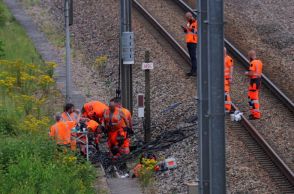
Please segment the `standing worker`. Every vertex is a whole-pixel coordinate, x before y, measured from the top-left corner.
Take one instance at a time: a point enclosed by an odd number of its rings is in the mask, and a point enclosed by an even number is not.
[[[248,94],[249,104],[251,115],[250,113],[249,119],[253,120],[256,119],[260,119],[261,117],[259,99],[259,92],[261,85],[261,78],[263,65],[260,59],[259,61],[256,56],[256,52],[254,50],[250,50],[248,53],[249,61],[250,59],[250,64],[249,71],[245,72],[245,76],[246,75],[250,78],[250,82],[248,90]]]
[[[123,128],[122,121],[124,121],[127,127],[129,127],[129,123],[124,114],[117,106],[118,101],[116,100],[118,99],[111,99],[109,105],[109,109],[105,110],[104,114],[104,125],[107,131],[108,135],[108,145],[114,159],[118,158],[119,157],[124,154],[129,154],[130,150],[129,149],[129,145],[130,143],[126,133]]]
[[[76,125],[79,121],[78,120],[79,116],[75,110],[74,104],[70,103],[67,103],[64,107],[64,111],[61,115],[63,121],[72,121],[76,123]]]
[[[224,83],[225,101],[225,110],[230,113],[231,111],[232,106],[232,102],[230,94],[230,89],[232,80],[233,70],[233,62],[232,58],[228,55],[227,56],[227,51],[225,47],[224,49]]]
[[[72,122],[66,122],[62,120],[62,117],[60,113],[56,113],[55,118],[56,123],[55,124],[51,126],[49,134],[50,137],[53,137],[57,144],[58,145],[63,146],[70,147],[71,141],[71,132],[72,126],[73,128]]]
[[[191,70],[188,74],[187,72],[187,76],[196,76],[197,69],[197,65],[196,50],[198,41],[197,30],[198,26],[197,21],[193,16],[191,12],[187,12],[185,15],[185,17],[187,21],[188,22],[186,27],[182,26],[181,26],[183,30],[186,35],[185,37],[189,54],[190,56],[192,67],[191,66]]]

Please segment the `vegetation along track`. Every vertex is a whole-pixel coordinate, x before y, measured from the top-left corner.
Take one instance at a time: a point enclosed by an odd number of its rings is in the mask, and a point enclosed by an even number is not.
[[[256,158],[260,160],[260,162],[266,169],[275,174],[280,177],[273,177],[277,183],[285,193],[293,191],[294,180],[293,173],[286,163],[290,164],[293,169],[293,160],[292,162],[293,151],[286,148],[293,147],[290,140],[292,136],[285,134],[285,136],[280,139],[274,133],[285,133],[286,129],[290,129],[294,122],[292,110],[293,110],[293,103],[286,98],[270,80],[263,76],[263,80],[268,88],[263,90],[262,99],[266,99],[262,103],[267,108],[264,114],[264,118],[260,121],[255,121],[250,123],[244,116],[240,126],[234,129],[239,129],[238,131],[245,133],[244,128],[246,128],[250,136],[243,135],[250,138],[244,138],[249,147],[257,147],[252,152],[256,154]],[[169,22],[183,20],[183,17],[179,18],[173,11],[175,11],[166,6],[153,6],[157,8],[155,9],[150,5],[155,2],[143,0],[139,1],[133,0],[133,6],[155,27],[189,64],[189,57],[186,50],[182,48],[184,44],[179,41],[180,34],[179,29],[180,24]],[[247,86],[248,80],[242,78],[242,76],[234,76],[234,79],[237,90],[233,88],[233,92],[238,94],[232,96],[239,108],[247,108],[246,97],[246,93],[239,92],[241,87],[239,86]],[[243,55],[228,42],[226,40],[226,45],[233,56],[235,60],[239,62],[234,74],[240,74],[244,71],[244,67],[239,65],[248,65],[248,62]],[[270,135],[264,138],[264,130],[258,131],[257,128],[266,130],[269,128],[273,128],[271,132],[276,139],[271,139]],[[190,8],[184,4],[183,1],[171,1],[165,5],[177,3],[181,4],[182,11],[186,11]],[[161,8],[170,10],[171,15],[161,10]],[[280,154],[284,156],[283,160],[272,147],[278,150]],[[281,142],[286,143],[285,145],[280,147],[275,146]],[[278,98],[273,96],[271,92],[277,94]],[[150,13],[161,19],[157,20]],[[253,139],[257,144],[250,143]],[[286,122],[290,124],[287,126],[283,125]],[[144,9],[143,5],[148,5]],[[243,91],[247,91],[245,87]],[[237,108],[235,104],[233,108]],[[172,15],[174,17],[168,17]],[[240,79],[235,79],[236,77]],[[284,100],[279,99],[284,98]]]

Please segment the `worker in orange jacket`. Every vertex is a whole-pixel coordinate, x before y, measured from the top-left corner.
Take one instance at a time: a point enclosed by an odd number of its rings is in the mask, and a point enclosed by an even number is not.
[[[226,112],[231,112],[232,110],[232,102],[230,94],[230,86],[232,81],[233,69],[233,62],[232,58],[228,55],[227,56],[227,51],[225,47],[224,49],[224,83],[225,101],[225,108]]]
[[[92,101],[85,104],[84,105],[82,109],[82,116],[92,120],[94,120],[99,123],[102,123],[103,115],[104,111],[109,108],[108,107],[107,105],[99,101]]]
[[[259,97],[259,92],[261,85],[261,80],[263,65],[260,59],[259,61],[256,56],[256,52],[254,50],[250,50],[248,53],[249,58],[250,62],[249,71],[245,72],[245,76],[246,74],[250,79],[250,83],[248,89],[248,94],[249,104],[251,115],[250,113],[249,119],[253,119],[252,120],[261,118],[260,108]]]
[[[121,124],[124,129],[127,133],[129,135],[133,135],[134,133],[132,125],[132,116],[131,112],[127,109],[123,107],[119,99],[117,99],[117,106],[124,114],[129,124],[129,128],[126,124],[124,120],[121,121]]]
[[[79,115],[76,113],[74,105],[71,103],[67,103],[64,107],[64,111],[61,115],[63,121],[72,121],[76,123],[76,125],[79,121],[77,120],[79,119]]]
[[[57,113],[55,116],[56,123],[55,124],[51,126],[49,134],[49,136],[54,137],[52,138],[56,141],[57,145],[70,146],[71,142],[71,131],[73,127],[74,127],[73,122],[63,121],[60,113]]]
[[[120,156],[125,154],[129,154],[130,150],[129,149],[130,140],[127,136],[127,132],[123,129],[122,120],[124,121],[127,127],[129,127],[129,123],[121,109],[117,107],[118,103],[117,99],[111,99],[109,105],[109,109],[105,110],[103,115],[104,119],[104,125],[107,131],[108,137],[108,145],[114,159],[119,157]]]
[[[197,68],[197,64],[196,51],[198,40],[197,31],[198,25],[197,21],[193,16],[191,12],[187,12],[185,15],[185,17],[187,21],[188,22],[186,27],[182,26],[181,26],[185,34],[185,37],[189,54],[190,56],[192,67],[191,66],[191,70],[188,74],[187,72],[187,76],[196,76]]]

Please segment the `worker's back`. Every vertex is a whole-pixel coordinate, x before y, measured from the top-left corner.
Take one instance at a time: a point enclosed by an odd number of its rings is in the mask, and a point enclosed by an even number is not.
[[[103,116],[104,111],[109,107],[105,104],[99,101],[93,101],[89,102],[85,104],[84,105],[84,116],[85,116],[89,117],[93,119],[93,117],[95,117],[102,118]]]
[[[74,125],[74,122],[68,121],[66,122],[62,121],[57,121],[52,127],[51,125],[50,132],[49,136],[54,137],[54,138],[57,144],[62,145],[70,144],[71,138],[71,130]]]

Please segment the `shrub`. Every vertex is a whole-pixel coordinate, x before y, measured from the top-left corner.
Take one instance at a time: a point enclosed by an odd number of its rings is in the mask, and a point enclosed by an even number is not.
[[[33,140],[30,136],[22,136],[18,138],[7,138],[0,142],[0,193],[79,193],[94,193],[92,183],[95,178],[94,169],[88,163],[83,160],[78,160],[73,154],[68,151],[67,153],[57,151],[55,144],[46,137],[39,135],[40,136],[34,136]]]
[[[154,170],[157,163],[157,161],[153,159],[147,159],[143,158],[142,161],[142,167],[139,171],[139,181],[141,186],[145,193],[153,193],[153,186],[155,179],[155,170]]]
[[[3,41],[0,40],[0,59],[3,58],[5,56],[4,48],[3,48],[4,47],[4,44]],[[0,11],[1,12],[1,10]],[[1,23],[1,21],[0,22]],[[0,20],[1,20],[1,19]]]
[[[4,26],[8,18],[7,19],[7,15],[3,4],[2,5],[2,0],[0,0],[0,27]]]
[[[16,125],[14,124],[16,121],[14,119],[7,117],[0,116],[0,134],[5,135],[12,135],[16,133],[15,128],[16,130]]]

